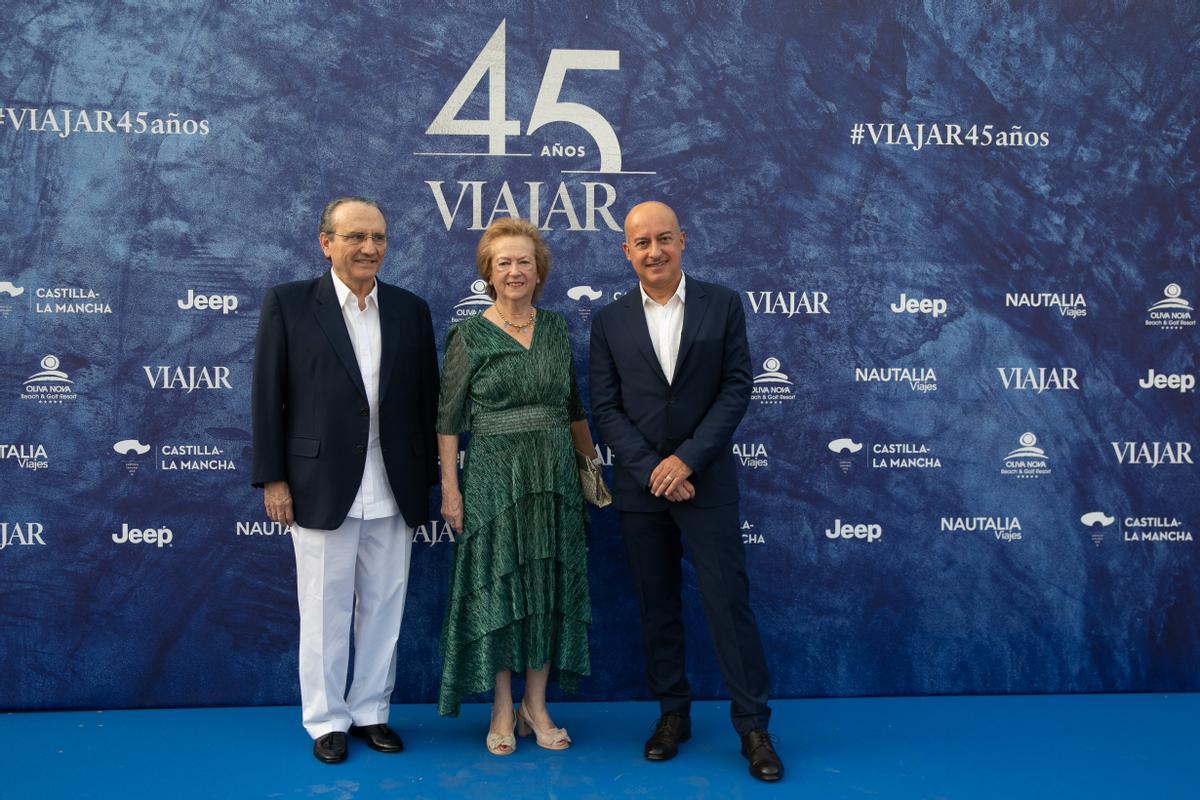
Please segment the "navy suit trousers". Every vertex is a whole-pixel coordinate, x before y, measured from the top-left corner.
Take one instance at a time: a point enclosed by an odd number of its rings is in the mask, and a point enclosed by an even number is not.
[[[739,736],[753,729],[767,729],[770,715],[768,704],[769,676],[757,625],[749,603],[749,586],[745,563],[745,552],[738,526],[738,505],[734,503],[712,508],[697,508],[688,503],[673,503],[666,510],[650,512],[620,512],[620,521],[640,607],[649,687],[660,700],[661,713],[690,714],[691,693],[685,672],[681,558],[685,542],[698,579],[700,593],[722,675],[732,698],[731,717]]]

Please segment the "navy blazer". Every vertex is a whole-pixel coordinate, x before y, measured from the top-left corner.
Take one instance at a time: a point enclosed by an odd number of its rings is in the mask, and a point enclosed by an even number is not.
[[[591,324],[590,393],[593,418],[602,439],[614,452],[613,492],[616,509],[628,511],[656,511],[667,507],[670,501],[651,495],[647,484],[652,470],[664,457],[675,454],[693,469],[694,507],[711,507],[736,502],[739,495],[731,439],[748,406],[753,384],[744,313],[738,293],[718,285],[687,277],[682,332],[673,383],[668,384],[652,346],[640,293],[636,287],[596,313]]]
[[[305,528],[336,529],[346,518],[364,475],[369,428],[369,409],[364,384],[329,271],[322,278],[273,286],[264,298],[257,337],[252,393],[253,459],[251,481],[258,488],[268,481],[283,480],[289,482],[296,522]],[[428,489],[437,479],[435,423],[439,378],[430,312],[427,303],[410,292],[377,280],[381,335],[379,398],[380,444],[389,482],[406,523],[414,528],[429,519]]]

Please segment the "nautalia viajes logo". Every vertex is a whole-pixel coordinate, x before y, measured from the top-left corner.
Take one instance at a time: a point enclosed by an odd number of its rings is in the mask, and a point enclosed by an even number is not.
[[[34,471],[48,468],[48,456],[45,446],[40,443],[0,443],[0,459],[16,463],[19,468]]]
[[[1022,540],[1024,532],[1021,521],[1017,516],[997,516],[956,516],[940,518],[940,531],[946,533],[978,534],[983,536],[992,535],[997,541],[1013,542]]]
[[[766,445],[761,442],[737,442],[732,445],[732,452],[742,466],[754,470],[769,467],[769,457]]]
[[[1149,306],[1144,326],[1170,331],[1192,327],[1196,325],[1191,304],[1182,295],[1182,288],[1176,283],[1170,283],[1163,290],[1164,298]]]
[[[1078,292],[1007,292],[1005,296],[1005,307],[1016,308],[1046,309],[1058,312],[1060,316],[1074,319],[1087,316],[1087,303],[1083,294]]]
[[[908,386],[912,391],[922,393],[935,392],[938,388],[938,378],[934,369],[929,367],[855,367],[854,372],[854,382],[883,383],[896,383]]]
[[[289,536],[293,534],[294,530],[293,526],[270,520],[252,520],[248,521],[235,521],[235,535],[239,537],[256,537]]]

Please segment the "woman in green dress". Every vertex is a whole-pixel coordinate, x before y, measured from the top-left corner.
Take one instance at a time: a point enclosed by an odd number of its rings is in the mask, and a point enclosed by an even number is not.
[[[546,684],[553,677],[564,690],[575,691],[580,677],[589,674],[587,633],[590,617],[585,538],[586,516],[573,449],[597,459],[577,387],[566,324],[560,315],[533,307],[549,271],[549,253],[535,226],[521,219],[502,218],[485,230],[476,253],[477,264],[494,304],[481,314],[456,323],[447,334],[437,426],[441,466],[442,516],[457,533],[448,605],[440,642],[444,662],[439,701],[440,714],[457,715],[463,697],[495,689],[486,747],[497,756],[515,751],[514,728],[523,735],[533,731],[541,747],[564,750],[571,741],[565,729],[556,727],[545,704]],[[520,706],[514,710],[511,688],[512,671],[525,672],[525,692]],[[459,434],[471,433],[460,486],[457,466]]]

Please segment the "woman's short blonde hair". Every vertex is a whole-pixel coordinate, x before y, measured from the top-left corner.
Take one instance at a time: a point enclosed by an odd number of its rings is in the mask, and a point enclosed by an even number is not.
[[[476,251],[476,260],[479,274],[487,284],[486,292],[491,299],[496,299],[496,293],[491,283],[493,255],[492,251],[496,241],[501,238],[512,236],[522,236],[531,240],[533,244],[538,283],[534,286],[533,301],[536,302],[545,284],[550,268],[550,253],[540,235],[538,228],[530,222],[522,218],[502,217],[493,222],[482,235]]]

